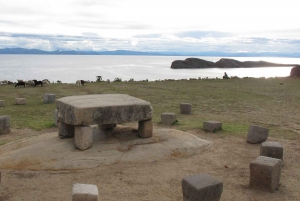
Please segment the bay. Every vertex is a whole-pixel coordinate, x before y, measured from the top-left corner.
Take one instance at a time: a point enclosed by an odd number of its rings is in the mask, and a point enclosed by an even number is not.
[[[184,60],[190,56],[144,56],[90,55],[3,55],[0,55],[0,80],[7,80],[15,82],[19,79],[28,80],[35,79],[37,80],[48,79],[52,82],[61,81],[64,83],[74,83],[78,80],[83,80],[96,81],[96,76],[102,76],[103,81],[109,79],[112,81],[118,77],[124,81],[131,79],[136,81],[145,80],[153,81],[157,80],[172,79],[209,78],[222,78],[225,70],[229,76],[248,77],[282,77],[289,76],[292,66],[286,67],[243,68],[217,68],[195,69],[170,69],[171,63],[175,60]],[[227,57],[241,61],[257,61],[261,60],[269,62],[285,64],[300,64],[300,58],[263,57]],[[223,57],[193,57],[215,62]]]

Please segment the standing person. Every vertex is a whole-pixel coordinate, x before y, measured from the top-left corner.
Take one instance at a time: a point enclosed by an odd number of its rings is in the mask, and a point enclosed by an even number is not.
[[[224,72],[223,80],[224,79],[229,79],[229,78],[226,72]]]

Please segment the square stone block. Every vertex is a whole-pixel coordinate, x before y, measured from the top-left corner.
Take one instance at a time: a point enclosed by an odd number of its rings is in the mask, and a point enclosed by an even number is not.
[[[4,107],[5,105],[5,101],[4,100],[0,100],[0,107]]]
[[[0,116],[0,134],[3,134],[10,133],[10,116]]]
[[[51,94],[48,93],[44,94],[44,103],[55,103],[55,94]]]
[[[62,122],[59,119],[58,124],[58,133],[59,137],[63,139],[64,138],[70,138],[74,137],[74,131],[75,127],[74,129],[75,126],[68,124],[66,124]]]
[[[212,176],[208,174],[196,174],[198,175],[193,175],[185,177],[182,181],[182,183],[183,201],[218,201],[220,200],[223,189],[223,182],[219,179]]]
[[[176,114],[174,113],[166,112],[161,114],[161,118],[162,124],[169,125],[173,124],[176,120]]]
[[[138,132],[139,136],[143,138],[145,138],[152,137],[153,131],[153,125],[152,120],[147,120],[143,121],[139,121]]]
[[[90,184],[82,184],[76,183],[78,184],[73,184],[72,197],[72,201],[98,201],[98,188],[96,185]]]
[[[254,125],[250,126],[249,126],[247,138],[247,142],[252,143],[254,144],[259,143],[266,141],[266,140],[268,136],[269,129],[257,126],[252,126]]]
[[[250,187],[252,188],[256,188],[273,192],[277,189],[280,181],[282,162],[280,159],[278,159],[262,156],[260,156],[250,163]]]
[[[214,132],[218,130],[222,129],[222,123],[217,121],[211,120],[209,121],[207,121],[203,122],[203,128],[205,131]]]
[[[183,114],[191,114],[192,110],[192,105],[189,103],[180,103],[180,113]]]
[[[283,147],[281,143],[279,142],[263,142],[261,145],[260,150],[260,154],[261,156],[265,156],[273,158],[275,158],[283,160]]]
[[[26,98],[15,98],[15,104],[18,105],[26,105]]]
[[[92,146],[93,142],[93,132],[91,127],[89,126],[75,126],[75,132],[74,136],[75,140],[75,147],[81,150],[85,150],[90,148]]]

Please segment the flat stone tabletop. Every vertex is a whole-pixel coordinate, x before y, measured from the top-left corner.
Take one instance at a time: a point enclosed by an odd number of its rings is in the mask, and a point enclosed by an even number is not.
[[[152,119],[152,109],[149,102],[124,94],[94,94],[92,95],[88,95],[72,96],[61,98],[56,100],[56,104],[58,109],[58,119],[66,124],[77,125],[106,124],[114,124],[135,121],[139,121],[148,120]]]

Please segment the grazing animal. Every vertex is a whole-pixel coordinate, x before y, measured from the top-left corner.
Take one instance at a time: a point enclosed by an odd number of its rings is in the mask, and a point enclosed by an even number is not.
[[[82,86],[80,85],[84,86],[85,81],[83,80],[77,80],[76,83],[78,86]]]
[[[44,85],[48,86],[50,83],[47,79],[43,80],[42,81],[43,85]]]
[[[41,81],[33,80],[35,84],[34,86],[41,85],[41,88],[43,86],[43,82]]]
[[[2,84],[8,84],[8,80],[4,80],[0,82],[2,82]]]
[[[111,83],[110,79],[107,79],[107,83],[110,84],[111,84]]]
[[[21,80],[17,79],[17,82],[24,82],[24,81],[20,79]]]
[[[29,80],[25,83],[29,86],[34,86],[35,84],[36,83],[32,80]]]
[[[16,83],[15,87],[19,86],[17,87],[21,86],[24,86],[25,89],[25,82],[19,82],[17,83]]]

